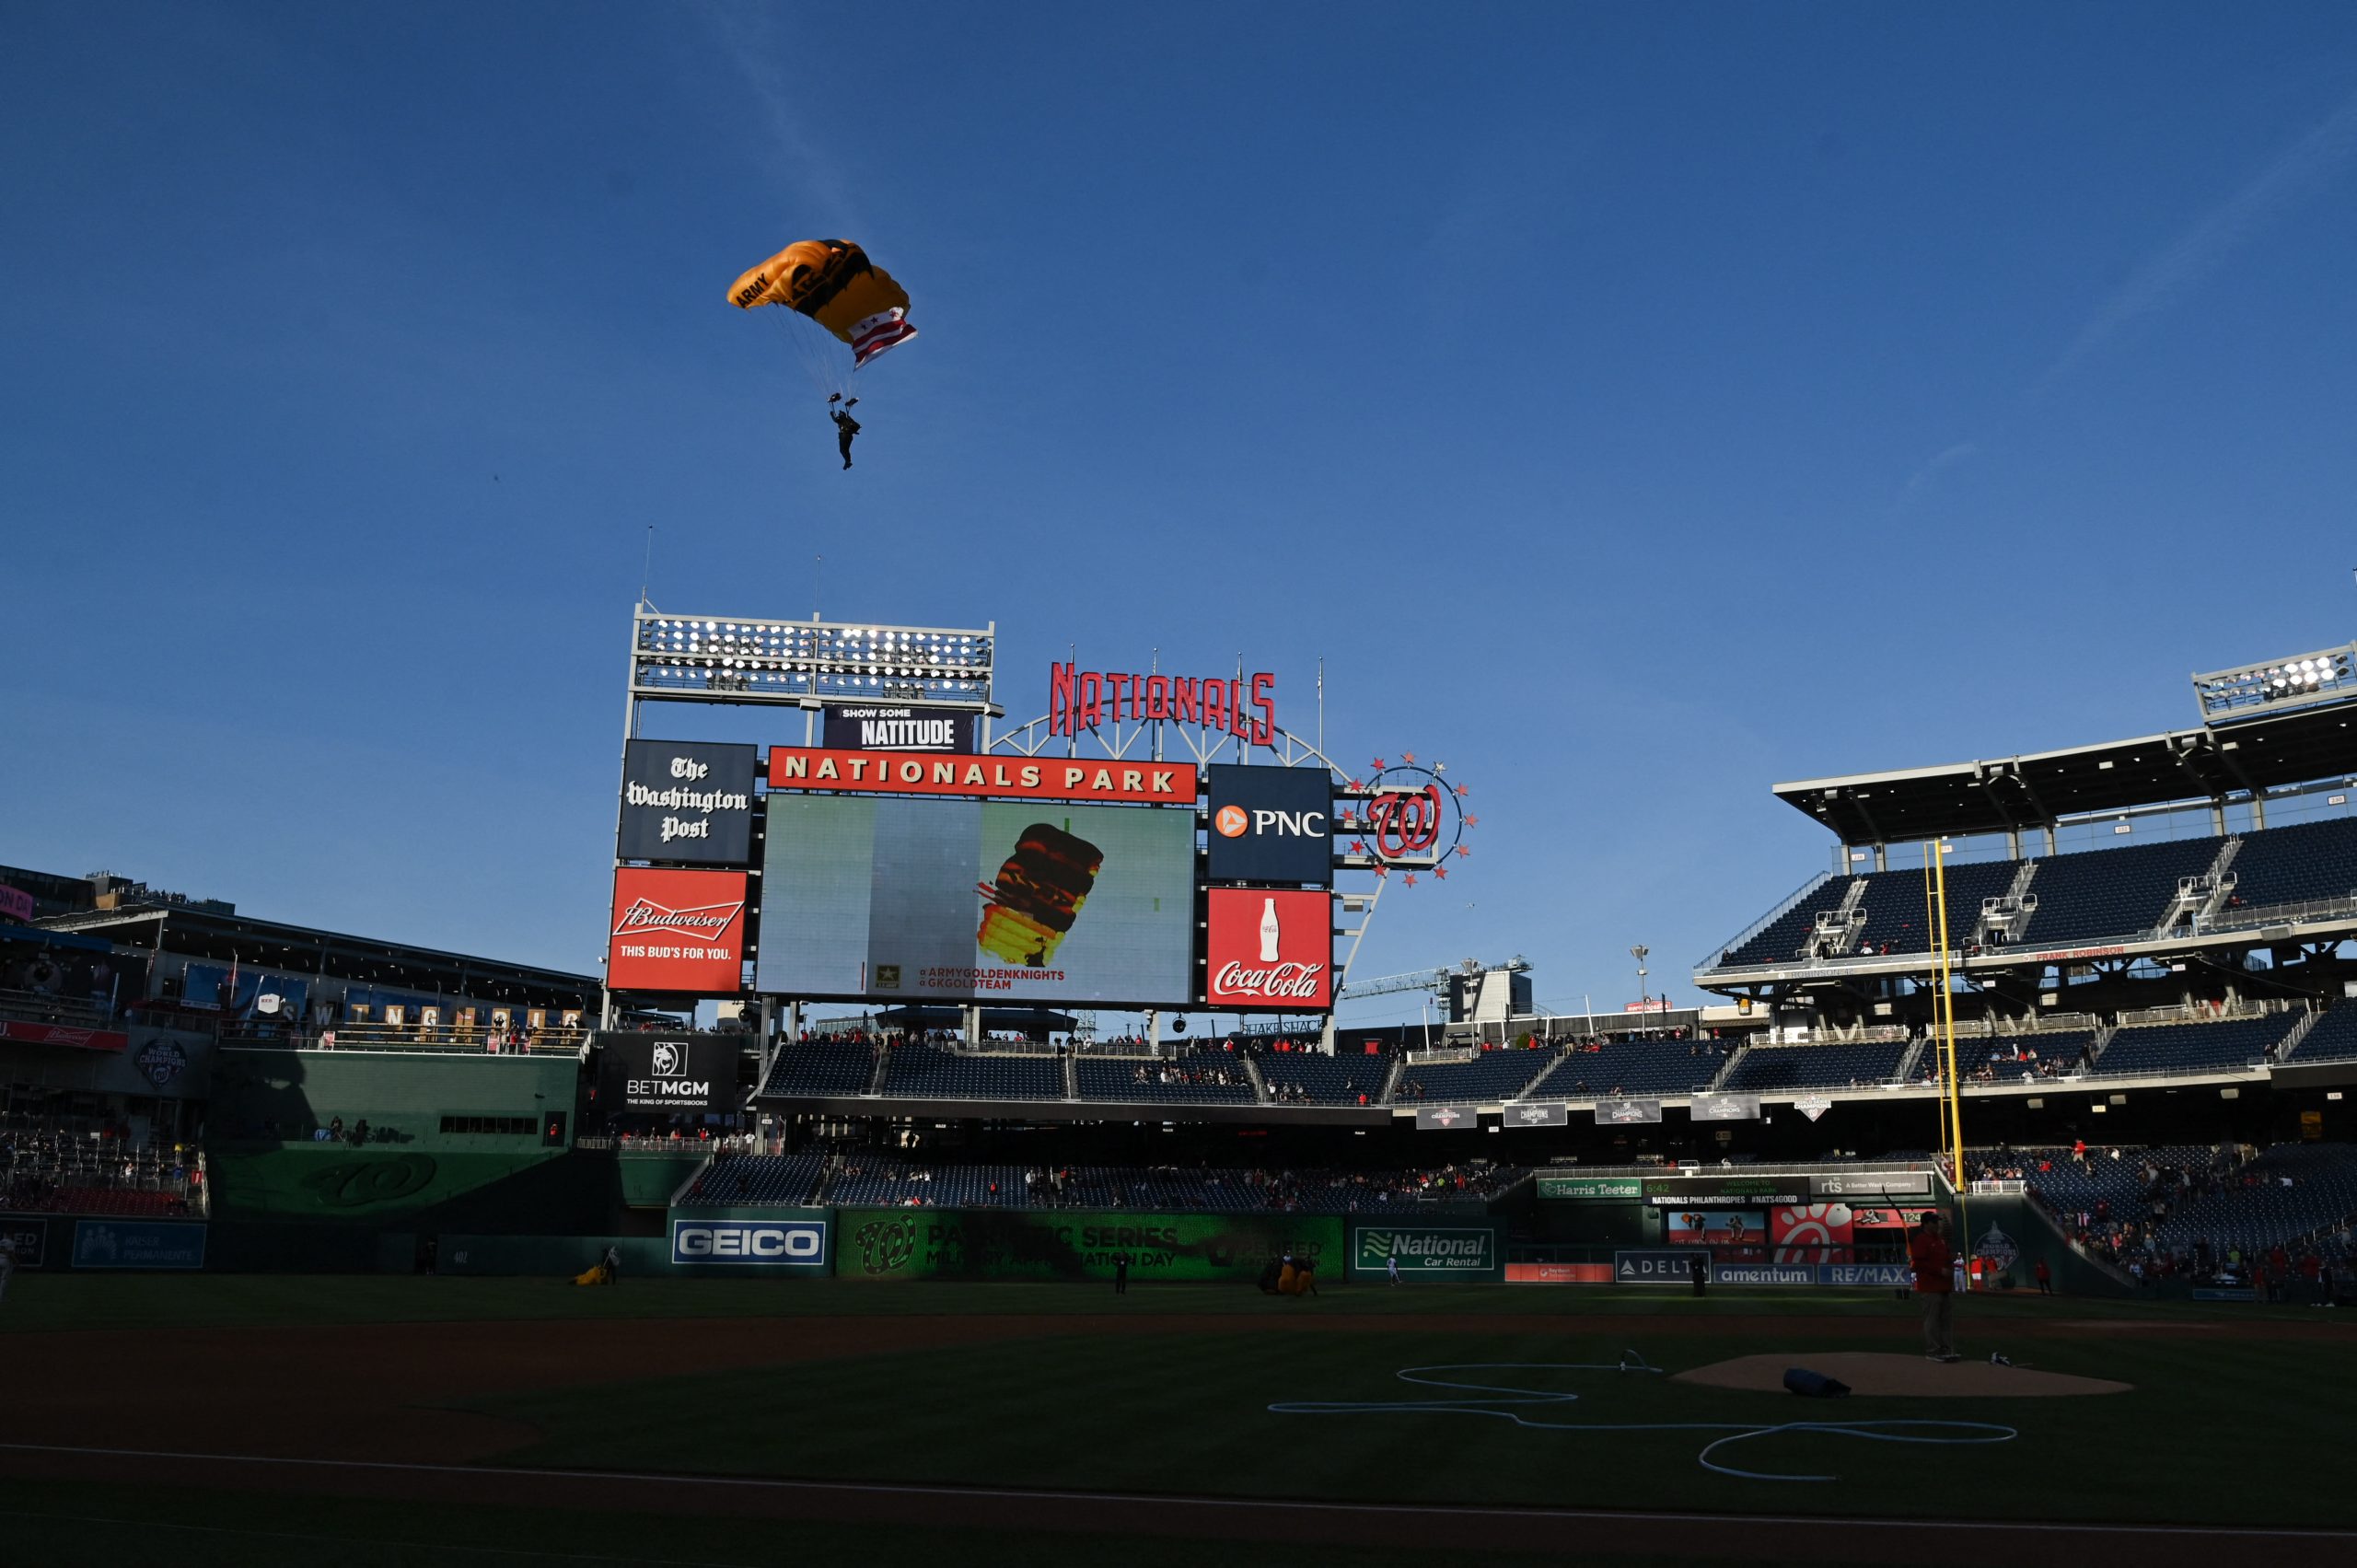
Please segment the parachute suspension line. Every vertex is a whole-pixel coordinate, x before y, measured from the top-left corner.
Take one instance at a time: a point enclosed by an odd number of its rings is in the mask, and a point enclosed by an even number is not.
[[[849,378],[838,343],[812,322],[782,307],[764,308],[777,318],[780,329],[807,378],[822,396],[832,393],[849,395]]]

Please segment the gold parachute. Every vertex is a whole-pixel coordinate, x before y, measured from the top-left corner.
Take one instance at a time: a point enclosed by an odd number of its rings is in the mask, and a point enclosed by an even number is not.
[[[739,276],[729,289],[729,303],[744,309],[777,304],[813,321],[852,350],[851,368],[857,370],[879,354],[916,336],[916,329],[906,320],[910,296],[886,271],[874,265],[861,246],[848,239],[799,240]]]

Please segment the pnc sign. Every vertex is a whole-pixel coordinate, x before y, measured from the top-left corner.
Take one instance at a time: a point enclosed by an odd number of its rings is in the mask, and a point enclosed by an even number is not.
[[[1208,873],[1212,882],[1278,882],[1330,886],[1332,871],[1333,787],[1330,773],[1322,767],[1295,768],[1213,764],[1206,770],[1209,817]]]

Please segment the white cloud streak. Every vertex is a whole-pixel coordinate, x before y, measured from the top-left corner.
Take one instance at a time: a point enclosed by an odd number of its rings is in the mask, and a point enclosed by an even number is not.
[[[2175,305],[2274,219],[2327,186],[2357,150],[2357,96],[2352,96],[2274,160],[2257,178],[2160,252],[2145,260],[2099,308],[2041,379],[2041,388],[2067,373],[2132,322]]]
[[[804,128],[804,121],[784,64],[793,49],[772,25],[772,11],[763,6],[723,3],[699,8],[758,99],[779,153],[785,180],[812,209],[801,221],[809,233],[861,233],[865,229],[843,180],[840,161]]]

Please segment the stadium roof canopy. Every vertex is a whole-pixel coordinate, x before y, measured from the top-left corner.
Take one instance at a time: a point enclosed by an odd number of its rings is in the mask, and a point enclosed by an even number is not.
[[[2357,776],[2357,703],[2340,703],[2273,713],[2235,722],[2073,749],[1932,767],[1777,784],[1774,793],[1852,845],[2045,828],[2073,819],[2181,801],[2219,801],[2341,776]]]
[[[150,948],[180,956],[355,981],[365,980],[422,991],[520,1001],[534,1005],[595,1007],[600,993],[598,978],[273,922],[183,904],[153,904],[74,913],[42,920],[38,929],[75,933],[109,940],[125,948]]]

